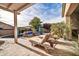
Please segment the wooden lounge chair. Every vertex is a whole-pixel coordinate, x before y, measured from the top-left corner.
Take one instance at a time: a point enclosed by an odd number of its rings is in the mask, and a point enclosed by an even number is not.
[[[46,52],[49,52],[50,49],[54,49],[51,47],[49,46],[51,45],[46,44],[42,44],[32,40],[29,41],[32,43],[32,46],[37,47],[43,49],[45,49]]]
[[[1,41],[0,39],[0,46],[5,43],[5,41]]]
[[[6,42],[1,40],[0,41],[0,46],[4,44]],[[4,49],[0,48],[0,51]]]
[[[48,35],[45,35],[44,39],[40,42],[39,42],[32,40],[28,40],[31,42],[32,46],[40,47],[44,48],[47,52],[51,49],[54,49],[57,43],[56,40],[55,41],[52,37],[53,40],[47,40],[50,38],[50,34],[46,34]],[[47,42],[49,44],[44,44]],[[40,40],[41,40],[41,39],[40,38]]]

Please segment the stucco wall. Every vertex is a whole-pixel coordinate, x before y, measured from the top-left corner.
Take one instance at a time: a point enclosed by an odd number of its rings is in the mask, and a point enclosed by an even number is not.
[[[14,33],[13,26],[6,24],[2,22],[0,22],[0,36],[11,35],[15,34]]]
[[[77,14],[73,13],[71,16],[71,23],[72,29],[78,29],[79,27],[79,19],[78,21],[79,16]]]
[[[13,29],[13,26],[0,22],[0,28],[7,29]]]
[[[0,36],[11,35],[13,35],[14,31],[12,30],[0,30]]]

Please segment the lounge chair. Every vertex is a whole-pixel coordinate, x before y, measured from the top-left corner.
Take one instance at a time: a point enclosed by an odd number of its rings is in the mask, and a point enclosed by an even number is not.
[[[44,39],[39,39],[42,40],[40,43],[38,39],[38,41],[30,40],[29,41],[31,42],[32,46],[40,47],[44,48],[48,53],[48,50],[53,49],[54,49],[57,43],[56,40],[55,41],[52,37],[50,40],[50,34],[46,34],[48,35],[45,35]],[[47,41],[48,44],[46,44]],[[48,41],[48,39],[49,39],[49,40]],[[51,40],[52,39],[54,40]]]
[[[0,46],[5,43],[5,41],[1,41],[0,39]]]
[[[4,44],[6,42],[1,40],[0,41],[0,46]],[[0,50],[3,50],[1,47]]]

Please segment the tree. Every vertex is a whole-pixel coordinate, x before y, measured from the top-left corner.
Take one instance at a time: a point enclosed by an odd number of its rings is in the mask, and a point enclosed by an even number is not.
[[[40,32],[41,28],[40,30],[41,26],[41,23],[40,18],[36,17],[34,17],[29,24],[30,25],[39,33],[42,33]]]
[[[40,25],[41,27],[41,22],[39,18],[38,17],[34,17],[29,24],[32,25],[36,30]]]
[[[55,32],[53,33],[59,36],[59,37],[63,37],[65,33],[66,34],[69,30],[67,26],[64,22],[59,22],[61,23],[56,23],[52,24],[51,28],[51,32]]]
[[[55,33],[54,34],[59,36],[60,34],[59,35],[60,32],[59,27],[57,23],[55,23],[51,25],[51,32]]]

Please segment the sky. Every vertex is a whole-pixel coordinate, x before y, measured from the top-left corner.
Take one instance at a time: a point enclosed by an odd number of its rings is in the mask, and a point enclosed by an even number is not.
[[[35,17],[36,17],[40,18],[43,23],[55,23],[63,21],[62,18],[62,12],[61,14],[62,4],[60,3],[37,3],[39,4],[34,4],[34,5],[28,8],[23,11],[22,11],[20,15],[18,15],[18,25],[19,27],[28,26],[30,21]],[[0,9],[0,21],[1,21],[8,24],[13,25],[14,25],[13,20],[14,16],[13,18],[13,13],[5,11]]]

